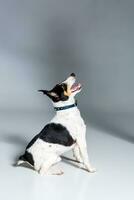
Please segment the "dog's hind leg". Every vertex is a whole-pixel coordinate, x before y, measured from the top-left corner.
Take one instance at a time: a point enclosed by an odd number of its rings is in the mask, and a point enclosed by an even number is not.
[[[49,156],[48,160],[45,160],[42,164],[40,168],[39,173],[41,175],[59,175],[63,174],[63,171],[59,169],[56,169],[56,170],[51,167],[61,161],[61,158],[59,156],[55,155],[49,155]]]
[[[54,164],[54,165],[50,167],[47,173],[47,175],[60,175],[64,174],[63,170],[59,168],[60,167],[56,165],[58,164]]]

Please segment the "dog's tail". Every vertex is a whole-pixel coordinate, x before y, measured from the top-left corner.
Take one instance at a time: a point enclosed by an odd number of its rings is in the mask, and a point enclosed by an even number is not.
[[[16,166],[18,166],[26,162],[25,158],[25,154],[23,155],[21,155],[17,161]]]
[[[16,166],[18,166],[24,163],[26,163],[32,166],[33,167],[34,166],[34,162],[32,154],[26,151],[23,155],[20,156],[16,164]]]

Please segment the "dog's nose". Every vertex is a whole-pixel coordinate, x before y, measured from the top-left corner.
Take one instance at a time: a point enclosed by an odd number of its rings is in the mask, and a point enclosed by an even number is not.
[[[75,77],[76,77],[75,73],[71,73],[70,76]]]

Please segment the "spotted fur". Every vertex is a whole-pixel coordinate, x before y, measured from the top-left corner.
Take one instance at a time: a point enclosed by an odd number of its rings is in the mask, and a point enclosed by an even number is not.
[[[27,146],[24,155],[19,158],[18,164],[25,162],[30,163],[34,168],[37,171],[41,174],[62,174],[62,171],[59,170],[55,173],[52,172],[50,173],[52,166],[61,161],[61,157],[66,151],[72,150],[73,154],[77,161],[81,163],[86,170],[90,172],[94,172],[95,171],[90,165],[87,152],[86,137],[86,126],[81,116],[79,109],[76,106],[65,110],[64,109],[57,112],[53,119],[45,126],[39,134],[35,136]],[[54,107],[62,107],[70,105],[75,103],[75,95],[81,91],[81,85],[75,85],[76,78],[73,72],[66,80],[61,83],[56,85],[52,90],[38,90],[49,97],[52,101]]]

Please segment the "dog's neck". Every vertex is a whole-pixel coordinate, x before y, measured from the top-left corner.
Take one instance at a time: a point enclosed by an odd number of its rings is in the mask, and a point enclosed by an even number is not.
[[[69,98],[69,100],[65,101],[53,102],[53,106],[56,107],[63,107],[68,106],[74,104],[75,104],[76,100],[73,98]]]
[[[74,114],[72,113],[76,114],[77,113],[78,115],[79,111],[79,110],[77,106],[76,100],[73,98],[71,99],[70,99],[67,101],[65,101],[54,103],[53,104],[55,110],[58,115],[63,114],[67,115],[70,114]]]

